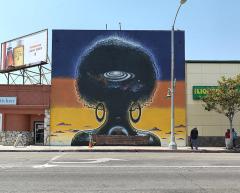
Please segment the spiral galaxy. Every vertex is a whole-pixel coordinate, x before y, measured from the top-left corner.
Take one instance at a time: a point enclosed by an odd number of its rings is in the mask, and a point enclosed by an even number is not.
[[[122,71],[108,71],[110,72],[106,72],[105,71],[104,76],[108,81],[115,82],[121,82],[127,80],[132,79],[136,76],[132,73],[130,73]]]

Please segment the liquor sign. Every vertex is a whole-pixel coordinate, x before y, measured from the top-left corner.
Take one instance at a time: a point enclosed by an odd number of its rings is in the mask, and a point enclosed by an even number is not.
[[[218,86],[193,86],[193,100],[200,100],[207,95],[210,90],[217,90],[219,89]],[[240,86],[237,87],[238,92],[240,92]]]
[[[17,103],[17,97],[0,97],[0,105],[16,105]]]
[[[193,100],[201,100],[201,98],[202,98],[208,94],[209,90],[215,90],[219,88],[216,86],[193,86],[193,90],[192,88],[193,94]]]
[[[41,64],[46,64],[47,62],[47,52],[48,48],[47,39],[47,30],[44,30],[25,36],[9,41],[2,43],[1,48],[1,62],[0,71],[11,71],[16,69],[17,70],[26,67]]]

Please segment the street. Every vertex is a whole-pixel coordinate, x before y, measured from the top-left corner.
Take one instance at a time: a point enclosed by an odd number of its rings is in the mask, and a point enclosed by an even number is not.
[[[79,192],[88,193],[92,192],[105,193],[135,192],[146,193],[155,193],[159,192],[170,193],[203,193],[207,192],[216,193],[238,193],[240,189],[240,154],[226,153],[128,153],[123,153],[91,152],[87,153],[79,152],[47,152],[25,152],[5,152],[0,154],[0,192],[7,193],[21,193],[25,192],[30,193],[48,192],[53,193]]]

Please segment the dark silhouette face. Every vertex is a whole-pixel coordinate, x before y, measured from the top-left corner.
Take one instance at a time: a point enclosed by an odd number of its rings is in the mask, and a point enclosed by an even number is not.
[[[143,102],[149,99],[155,87],[156,75],[152,59],[150,57],[143,49],[120,39],[112,38],[114,39],[107,39],[98,43],[90,49],[88,53],[83,58],[78,68],[77,79],[77,88],[82,98],[87,102],[91,104],[96,104],[103,101],[107,106],[110,103],[120,103],[128,104],[132,102],[141,101]]]
[[[136,132],[129,121],[129,111],[131,103],[142,103],[150,99],[155,87],[156,77],[156,73],[154,68],[154,64],[150,56],[140,47],[117,38],[113,38],[111,39],[106,39],[94,45],[82,59],[78,67],[76,85],[80,96],[88,103],[96,106],[100,103],[104,104],[108,113],[107,120],[101,128],[98,128],[98,134],[107,134],[111,135],[115,133],[125,135],[136,135]]]

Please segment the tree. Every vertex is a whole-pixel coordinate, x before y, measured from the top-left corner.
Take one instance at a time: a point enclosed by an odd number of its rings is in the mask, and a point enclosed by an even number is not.
[[[209,90],[206,96],[201,99],[204,103],[203,105],[206,111],[214,111],[221,114],[225,115],[228,118],[231,132],[230,131],[231,147],[232,145],[233,134],[232,132],[233,124],[233,120],[236,113],[240,111],[240,74],[235,77],[231,78],[227,78],[223,76],[218,82],[218,86],[217,89],[213,89]]]

